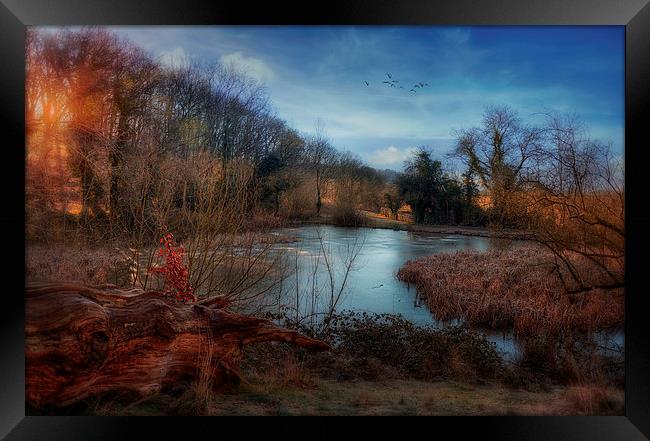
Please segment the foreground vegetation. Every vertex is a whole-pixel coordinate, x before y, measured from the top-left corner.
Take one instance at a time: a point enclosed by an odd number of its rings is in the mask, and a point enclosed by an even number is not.
[[[350,314],[336,315],[329,326],[311,330],[335,347],[331,352],[315,353],[276,343],[262,344],[247,348],[243,359],[241,384],[215,390],[207,383],[193,382],[135,400],[117,395],[94,397],[62,412],[109,415],[116,414],[244,415],[249,414],[286,415],[375,414],[438,415],[456,414],[501,415],[556,415],[621,414],[623,410],[622,369],[618,358],[591,358],[591,363],[597,363],[601,375],[596,378],[576,378],[569,365],[559,365],[552,376],[546,362],[531,353],[516,362],[503,362],[492,344],[479,334],[462,327],[453,327],[442,331],[416,327],[397,316]],[[30,409],[33,414],[47,414],[49,409]]]

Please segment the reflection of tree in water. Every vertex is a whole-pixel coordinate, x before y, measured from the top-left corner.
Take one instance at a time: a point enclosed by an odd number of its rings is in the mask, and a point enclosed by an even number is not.
[[[313,254],[301,249],[299,245],[291,251],[287,252],[287,271],[284,279],[278,291],[278,307],[284,310],[286,315],[290,317],[298,323],[303,323],[307,322],[312,325],[327,321],[337,310],[348,292],[350,274],[354,271],[359,269],[358,257],[365,243],[366,234],[356,234],[352,237],[345,239],[343,244],[336,244],[333,240],[329,240],[319,226],[316,230],[317,247]]]

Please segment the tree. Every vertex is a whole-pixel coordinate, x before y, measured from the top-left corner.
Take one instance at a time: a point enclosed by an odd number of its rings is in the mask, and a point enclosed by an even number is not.
[[[239,365],[244,345],[272,341],[286,342],[305,349],[320,351],[329,349],[328,344],[288,329],[279,327],[267,320],[230,312],[225,304],[214,302],[187,304],[176,302],[159,291],[121,290],[110,287],[91,287],[75,284],[31,283],[26,286],[26,357],[25,388],[27,405],[33,408],[44,406],[64,407],[104,393],[127,392],[142,396],[181,385],[196,378],[215,388],[240,381]]]
[[[474,198],[475,186],[470,175],[466,175],[464,180],[460,181],[450,174],[443,171],[441,160],[432,160],[429,152],[422,148],[411,159],[406,162],[405,172],[397,178],[397,183],[400,197],[411,206],[416,223],[460,224],[468,222],[475,223],[476,219],[468,218],[468,214],[476,215],[481,211],[475,204]]]
[[[324,189],[325,182],[330,179],[330,173],[337,156],[336,151],[329,143],[323,133],[322,125],[317,124],[316,133],[308,143],[306,149],[308,167],[315,173],[316,201],[316,215],[319,217],[322,205],[322,196]]]
[[[479,188],[475,178],[475,173],[470,166],[461,176],[461,188],[463,207],[462,218],[465,224],[475,225],[483,223],[484,214],[480,208],[476,203],[476,198],[479,194]]]
[[[284,166],[280,159],[275,153],[271,153],[260,161],[256,170],[257,177],[260,181],[261,190],[260,199],[263,204],[267,203],[271,200],[273,207],[275,217],[278,215],[280,202],[280,194],[288,188],[289,184],[287,180],[281,172]]]
[[[158,84],[159,76],[158,66],[138,48],[128,45],[123,47],[113,67],[114,74],[112,88],[112,97],[115,107],[117,122],[109,157],[110,167],[110,212],[112,221],[120,223],[122,227],[131,232],[135,225],[134,211],[129,201],[129,194],[125,191],[129,187],[122,182],[131,178],[123,173],[123,166],[128,157],[134,153],[136,143],[141,139],[139,135],[141,125],[148,119],[150,111],[150,105]]]
[[[383,195],[383,200],[385,205],[389,210],[393,217],[397,220],[398,216],[398,212],[403,204],[403,200],[398,188],[393,185],[387,186]]]
[[[410,204],[416,223],[430,223],[438,220],[438,214],[440,206],[440,199],[443,188],[443,175],[441,162],[432,160],[429,152],[422,148],[415,153],[413,158],[405,162],[405,173],[398,178],[398,185],[401,195],[406,203]]]
[[[531,226],[536,240],[552,252],[555,257],[557,275],[561,277],[568,292],[584,292],[598,288],[622,288],[624,284],[625,232],[625,206],[624,173],[622,159],[612,155],[611,146],[591,139],[576,116],[570,115],[549,114],[544,132],[545,140],[534,167],[530,169],[526,177],[524,199],[519,205],[520,209],[528,212],[534,220]]]
[[[182,236],[197,225],[204,225],[203,218],[228,201],[242,201],[238,215],[249,216],[259,205],[277,215],[284,202],[292,211],[309,213],[315,187],[316,214],[320,215],[325,194],[331,190],[354,197],[345,200],[355,207],[379,208],[383,178],[376,171],[350,155],[340,155],[324,136],[320,123],[311,139],[301,135],[272,113],[264,89],[242,71],[218,64],[212,66],[195,62],[168,67],[151,58],[136,46],[106,30],[94,28],[53,32],[29,31],[27,37],[26,117],[28,234],[52,235],[54,223],[65,232],[72,225],[81,230],[70,236],[95,239],[128,238],[132,248],[138,248],[154,237],[162,225],[170,226]],[[216,194],[227,199],[209,202],[207,196]],[[232,224],[215,220],[212,225]],[[242,226],[243,220],[239,218],[233,223]]]
[[[539,151],[541,136],[541,129],[523,124],[515,111],[505,105],[500,107],[488,107],[484,112],[482,126],[464,130],[457,132],[456,153],[473,172],[477,174],[483,187],[487,190],[491,200],[491,215],[493,221],[501,225],[508,225],[511,221],[508,209],[510,196],[518,189],[521,176]]]

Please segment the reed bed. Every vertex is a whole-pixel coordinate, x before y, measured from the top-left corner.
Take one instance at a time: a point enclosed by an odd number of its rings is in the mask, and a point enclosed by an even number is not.
[[[616,328],[622,326],[624,314],[623,289],[597,289],[576,294],[568,294],[565,290],[551,254],[540,247],[526,246],[508,250],[495,250],[484,252],[469,251],[434,255],[408,262],[398,271],[397,278],[415,286],[418,294],[423,298],[436,318],[440,320],[462,319],[472,325],[501,329],[512,329],[517,336],[526,336],[542,334],[556,335],[565,331],[589,332]],[[598,278],[603,276],[595,269],[584,268],[591,278]],[[577,256],[572,256],[576,265],[587,266],[591,264]]]

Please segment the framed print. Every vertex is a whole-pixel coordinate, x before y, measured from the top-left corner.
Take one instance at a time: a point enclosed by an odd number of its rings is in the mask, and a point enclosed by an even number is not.
[[[497,439],[646,440],[650,435],[650,394],[645,263],[650,218],[645,211],[650,9],[646,1],[514,2],[329,2],[311,10],[283,5],[221,3],[29,1],[2,0],[2,106],[8,161],[3,171],[6,205],[2,219],[11,243],[6,256],[7,291],[2,334],[3,421],[0,434],[8,439],[130,439],[141,429],[151,437],[200,437],[227,432],[247,436],[339,436],[342,425],[322,423],[321,416],[420,416],[415,422],[385,418],[349,418],[352,436],[382,437],[391,427],[397,435],[443,427],[462,437]],[[196,424],[143,416],[214,416]],[[249,424],[237,416],[302,416]]]

